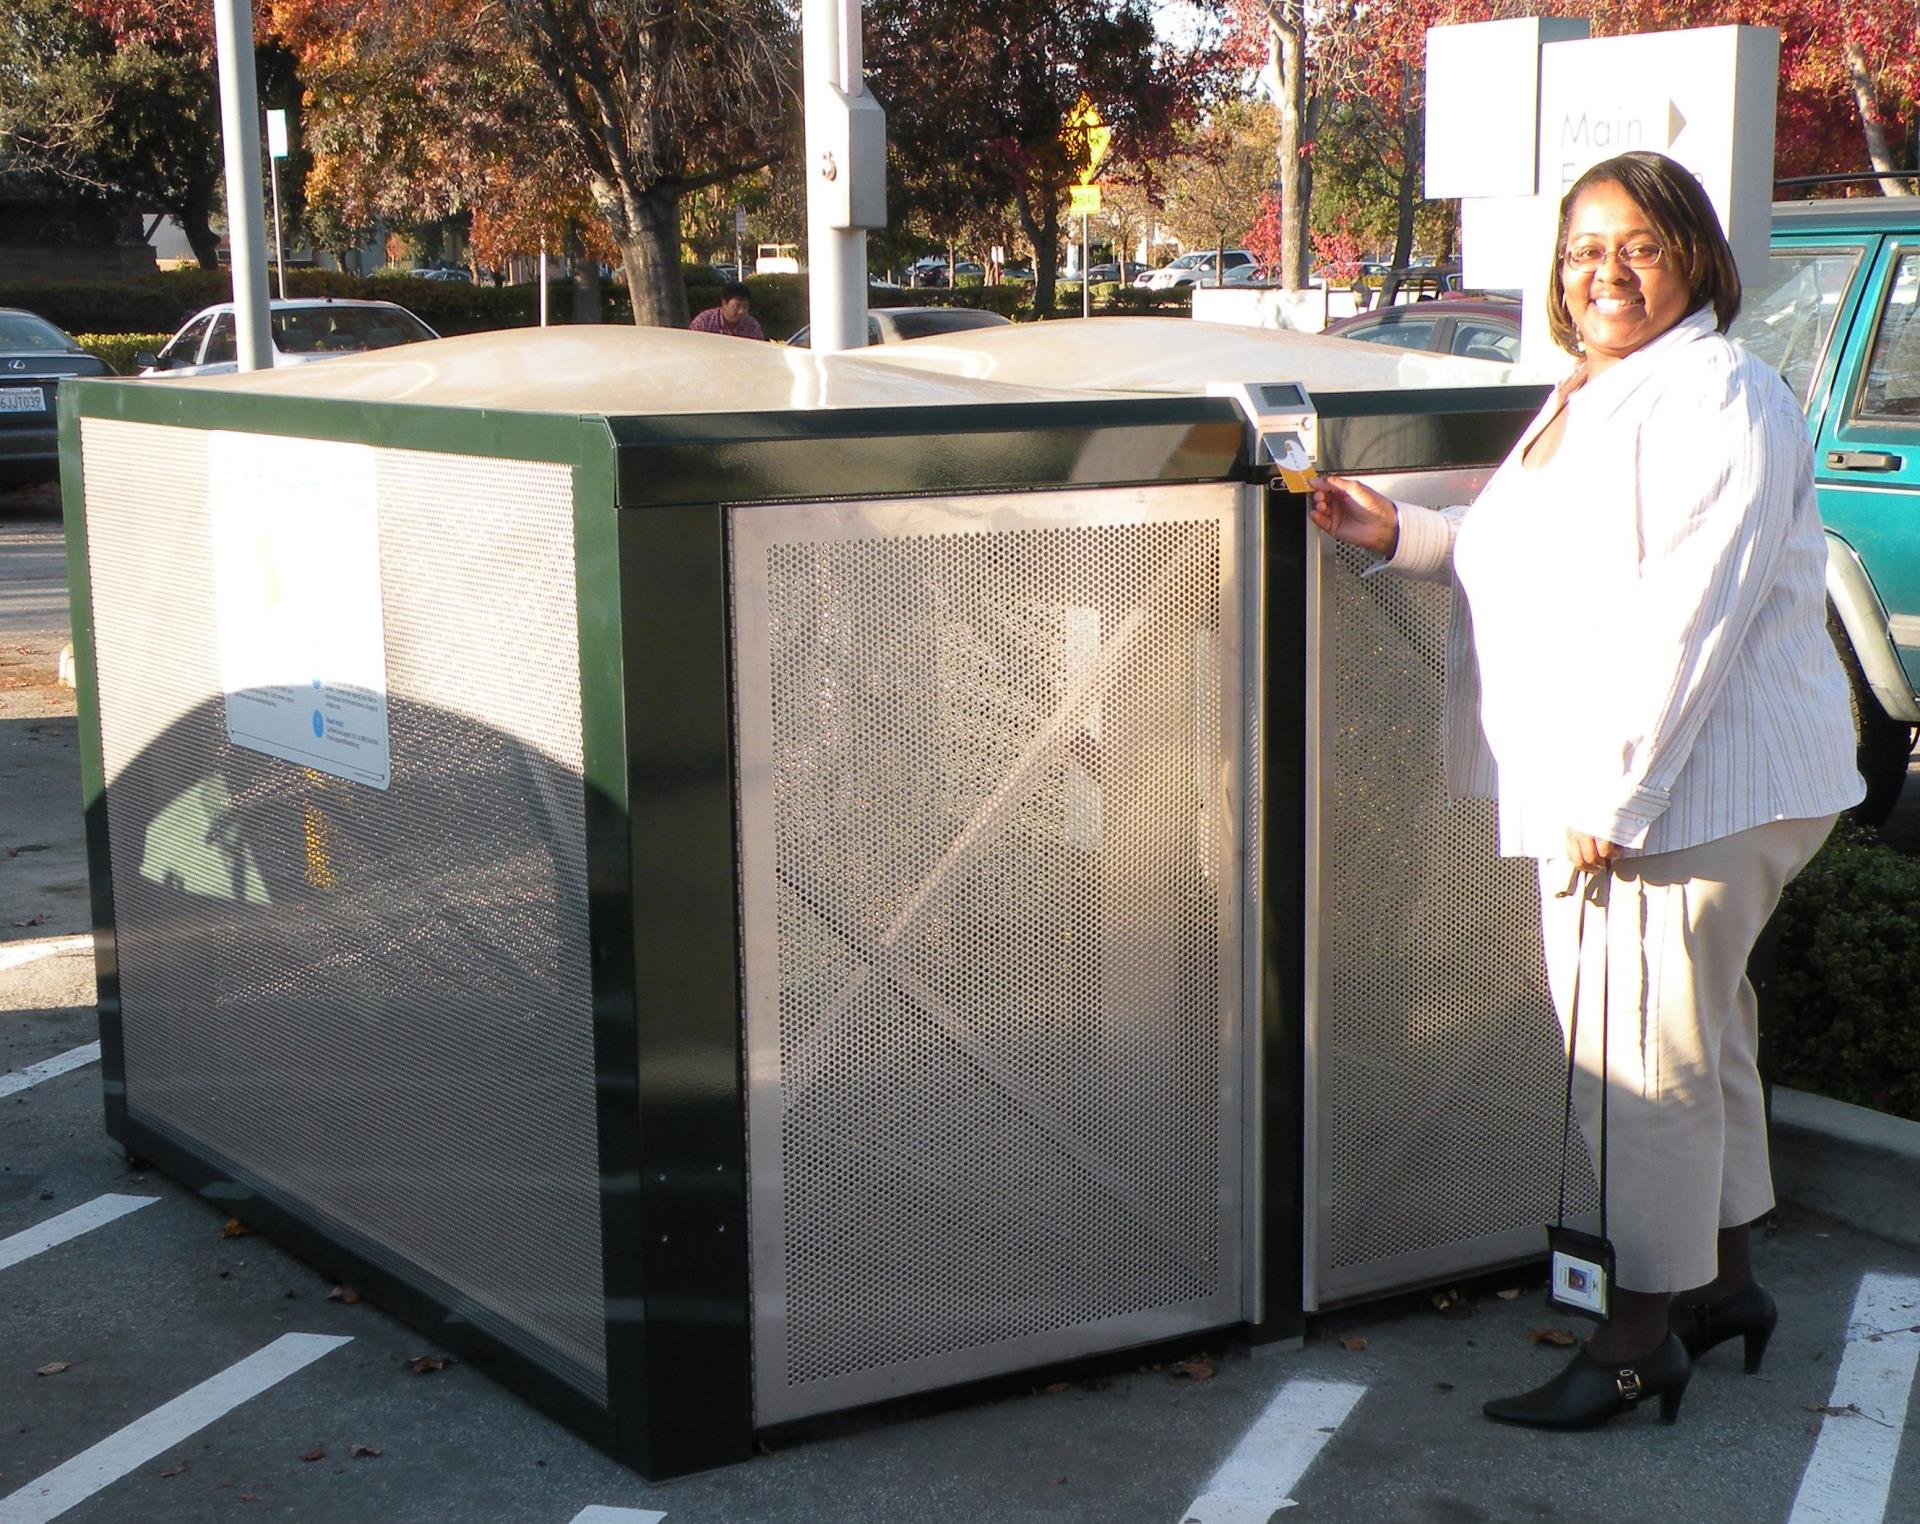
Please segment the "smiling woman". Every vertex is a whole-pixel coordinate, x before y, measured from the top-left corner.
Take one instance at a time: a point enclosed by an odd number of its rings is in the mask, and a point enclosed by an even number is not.
[[[1502,854],[1538,859],[1544,960],[1571,1054],[1569,1086],[1600,1173],[1602,1245],[1585,1268],[1605,1277],[1601,1330],[1552,1383],[1484,1406],[1490,1418],[1536,1427],[1590,1427],[1657,1396],[1663,1419],[1675,1418],[1696,1357],[1737,1336],[1756,1371],[1778,1314],[1750,1265],[1748,1226],[1773,1206],[1747,959],[1783,888],[1817,851],[1837,812],[1860,800],[1846,683],[1825,632],[1825,542],[1815,504],[1810,440],[1798,403],[1776,372],[1724,337],[1741,304],[1737,269],[1710,202],[1685,168],[1655,153],[1628,153],[1594,166],[1561,203],[1548,326],[1576,364],[1474,504],[1442,513],[1388,501],[1358,481],[1322,482],[1311,517],[1323,531],[1386,556],[1393,570],[1456,580],[1448,648],[1449,782],[1456,794],[1498,799]]]

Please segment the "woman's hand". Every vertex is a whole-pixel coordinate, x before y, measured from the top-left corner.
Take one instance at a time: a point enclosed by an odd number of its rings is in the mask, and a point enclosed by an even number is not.
[[[1566,860],[1578,868],[1588,871],[1597,871],[1603,866],[1624,855],[1624,848],[1617,843],[1602,841],[1589,835],[1569,830],[1565,832],[1566,848]]]
[[[1309,518],[1320,530],[1336,540],[1390,557],[1397,547],[1399,532],[1398,511],[1392,502],[1373,489],[1348,477],[1315,477]]]

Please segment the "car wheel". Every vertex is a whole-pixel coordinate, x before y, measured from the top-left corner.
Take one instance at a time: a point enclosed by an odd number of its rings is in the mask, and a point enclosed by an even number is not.
[[[1829,630],[1848,680],[1857,745],[1857,765],[1867,786],[1866,797],[1849,814],[1876,830],[1890,817],[1906,781],[1916,738],[1914,727],[1888,717],[1875,698],[1838,616],[1829,610]]]

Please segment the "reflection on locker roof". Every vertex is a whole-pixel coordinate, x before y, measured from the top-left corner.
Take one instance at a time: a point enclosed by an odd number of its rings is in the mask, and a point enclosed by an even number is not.
[[[478,333],[270,371],[141,383],[282,395],[550,413],[643,415],[1007,403],[1120,394],[1201,395],[1210,381],[1299,380],[1316,392],[1497,385],[1516,379],[1507,366],[1356,344],[1319,335],[1145,317],[1020,324],[835,354],[674,330],[617,326],[568,326]]]

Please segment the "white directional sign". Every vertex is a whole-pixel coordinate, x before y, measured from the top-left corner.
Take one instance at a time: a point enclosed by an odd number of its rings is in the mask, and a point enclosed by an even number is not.
[[[1634,150],[1656,150],[1684,164],[1700,180],[1721,219],[1746,280],[1762,278],[1767,268],[1779,41],[1772,28],[1729,26],[1688,31],[1601,38],[1558,44],[1542,49],[1540,83],[1540,191],[1556,203],[1577,177],[1599,160]]]

